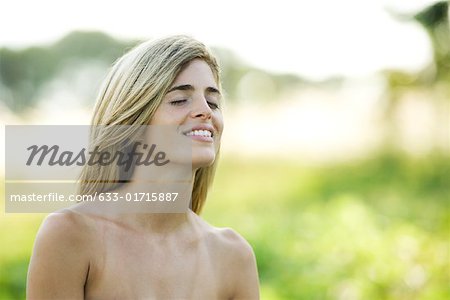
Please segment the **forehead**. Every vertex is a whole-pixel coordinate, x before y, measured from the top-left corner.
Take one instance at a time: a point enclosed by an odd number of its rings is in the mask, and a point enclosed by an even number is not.
[[[217,85],[214,74],[211,69],[211,68],[204,60],[200,59],[195,59],[187,63],[183,68],[177,76],[174,81],[172,85],[181,84],[190,84],[194,85],[195,83],[203,85],[215,86]]]

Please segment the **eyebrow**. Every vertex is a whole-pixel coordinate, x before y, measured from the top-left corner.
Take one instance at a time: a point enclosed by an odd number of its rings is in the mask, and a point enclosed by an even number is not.
[[[185,85],[181,85],[175,86],[169,89],[169,90],[167,93],[178,90],[183,91],[193,91],[195,88],[191,85],[187,84]],[[207,87],[206,90],[207,92],[212,93],[216,93],[220,95],[221,94],[219,90],[217,88],[211,87]]]

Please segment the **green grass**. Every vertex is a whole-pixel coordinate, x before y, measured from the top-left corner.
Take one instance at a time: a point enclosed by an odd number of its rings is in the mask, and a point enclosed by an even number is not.
[[[39,226],[44,216],[41,214],[4,214],[0,215],[0,295],[0,299],[25,299],[26,279],[27,269],[35,236]],[[4,205],[3,192],[1,190],[2,198],[1,205]]]
[[[203,214],[204,218],[213,225],[232,227],[244,236],[252,245],[256,253],[260,277],[262,299],[446,299],[450,297],[449,280],[449,181],[450,159],[434,154],[418,161],[395,154],[381,154],[370,159],[330,166],[312,168],[291,161],[273,162],[266,160],[247,160],[225,157],[219,167],[215,182]],[[34,214],[8,215],[0,216],[0,299],[19,299],[25,296],[26,270],[35,234],[44,215]]]
[[[233,227],[250,241],[256,253],[261,282],[262,299],[444,299],[450,297],[449,282],[449,180],[450,160],[435,153],[421,160],[412,160],[397,154],[381,154],[374,158],[345,164],[316,168],[307,167],[293,162],[269,163],[265,161],[240,161],[225,159],[218,171],[215,184],[204,213],[205,218],[214,225]]]

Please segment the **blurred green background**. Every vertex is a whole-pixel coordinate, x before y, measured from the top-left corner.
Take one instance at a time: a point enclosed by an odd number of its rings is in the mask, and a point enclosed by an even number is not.
[[[224,150],[214,184],[203,213],[204,218],[213,225],[232,227],[247,239],[255,250],[260,277],[261,299],[450,299],[450,293],[450,206],[449,106],[450,102],[450,39],[447,2],[438,2],[412,16],[397,16],[421,25],[428,34],[433,51],[433,61],[421,71],[384,70],[376,75],[376,80],[348,85],[347,78],[335,77],[319,82],[288,74],[276,74],[248,65],[227,49],[214,48],[223,66],[224,88],[227,94],[226,130],[232,133],[224,137]],[[62,122],[56,117],[72,109],[82,115],[80,122],[89,121],[93,98],[107,67],[127,49],[138,42],[120,40],[99,32],[79,32],[70,33],[53,44],[18,49],[0,48],[0,115],[3,124],[33,124]],[[373,106],[377,111],[367,112],[367,118],[373,117],[376,130],[368,129],[361,134],[377,134],[377,142],[366,145],[365,136],[351,136],[350,142],[338,141],[334,144],[313,145],[315,140],[300,132],[319,132],[320,127],[303,128],[299,125],[286,129],[282,138],[300,142],[274,145],[258,137],[233,138],[245,124],[256,124],[247,134],[263,123],[273,127],[278,108],[288,105],[287,110],[279,113],[278,118],[291,110],[293,119],[309,108],[308,103],[322,103],[318,110],[331,110],[330,116],[338,114],[337,107],[358,115],[353,103],[346,103],[347,90],[377,83],[383,81],[375,95],[359,94],[356,99],[375,98]],[[21,299],[25,297],[26,272],[36,232],[45,214],[2,214],[0,218],[0,299]],[[248,115],[248,111],[265,114],[262,123]],[[341,134],[329,125],[325,128],[330,136]],[[334,97],[343,101],[329,103],[324,99]],[[53,119],[42,119],[43,114],[55,114]],[[1,204],[3,208],[5,198],[1,190]],[[366,147],[351,148],[358,143]],[[239,118],[244,111],[244,122]],[[305,103],[305,93],[310,99]],[[78,118],[76,113],[70,120]]]

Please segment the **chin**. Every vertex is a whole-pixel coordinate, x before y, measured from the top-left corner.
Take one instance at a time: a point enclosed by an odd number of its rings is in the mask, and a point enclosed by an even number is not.
[[[216,156],[214,151],[200,151],[203,152],[199,154],[200,150],[199,152],[195,153],[192,153],[192,163],[193,169],[198,169],[198,168],[211,166],[214,163]]]

